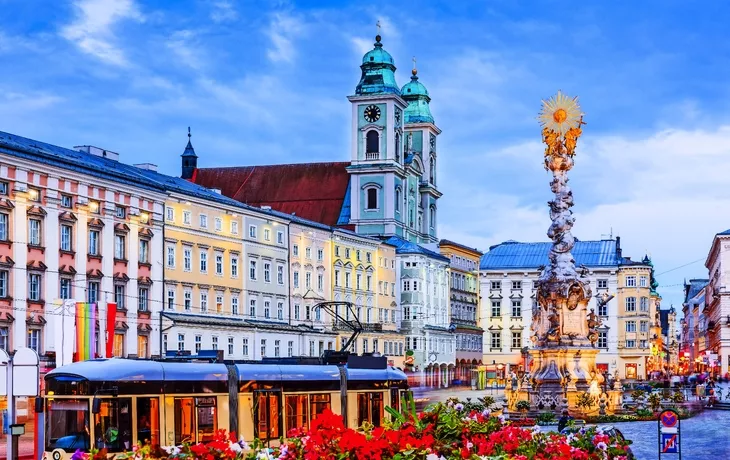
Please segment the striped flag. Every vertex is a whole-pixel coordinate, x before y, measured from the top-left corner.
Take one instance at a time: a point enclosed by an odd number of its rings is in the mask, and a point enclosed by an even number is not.
[[[95,358],[95,345],[96,315],[96,304],[84,303],[77,303],[76,314],[76,361],[83,361]]]

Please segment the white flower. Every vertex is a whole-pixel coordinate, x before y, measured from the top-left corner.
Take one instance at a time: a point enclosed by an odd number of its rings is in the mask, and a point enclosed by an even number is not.
[[[606,450],[608,446],[607,446],[605,442],[600,442],[596,444],[596,447],[604,451]]]
[[[499,415],[498,419],[499,419],[501,423],[505,423],[506,419],[504,416],[505,415]]]
[[[238,443],[231,443],[229,447],[233,452],[240,452],[243,450],[241,445]]]
[[[285,445],[281,447],[280,454],[278,458],[281,459],[285,458],[288,452],[288,447],[289,446]]]
[[[438,455],[432,453],[428,455],[427,454],[426,460],[440,460]]]
[[[448,407],[453,407],[454,405],[453,401],[448,401],[447,404]]]
[[[482,414],[485,418],[486,417],[490,416],[491,412],[489,409],[484,409],[482,412]]]
[[[469,441],[467,441],[466,447],[470,450],[473,446],[473,443]]]
[[[460,411],[464,409],[464,405],[460,403],[458,403],[454,406],[455,410]]]

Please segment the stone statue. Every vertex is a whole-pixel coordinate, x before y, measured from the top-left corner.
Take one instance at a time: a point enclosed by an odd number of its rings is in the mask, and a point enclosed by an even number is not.
[[[413,141],[413,137],[412,133],[408,133],[408,135],[406,141],[406,152],[409,153],[412,151]]]

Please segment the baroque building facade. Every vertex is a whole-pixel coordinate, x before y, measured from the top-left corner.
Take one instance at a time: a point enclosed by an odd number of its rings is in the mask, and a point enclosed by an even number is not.
[[[690,279],[684,286],[683,318],[681,322],[681,336],[678,363],[680,373],[687,374],[697,372],[702,366],[707,343],[704,317],[706,305],[706,288],[710,279]],[[699,322],[701,316],[703,321]]]
[[[726,375],[730,370],[730,290],[726,288],[730,280],[727,267],[730,266],[730,230],[726,230],[715,235],[705,263],[709,276],[709,281],[705,289],[705,308],[700,313],[698,328],[705,342],[704,354],[701,358],[703,368],[715,375]]]

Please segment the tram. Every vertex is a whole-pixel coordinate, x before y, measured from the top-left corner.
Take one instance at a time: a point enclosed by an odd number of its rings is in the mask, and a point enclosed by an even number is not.
[[[383,420],[386,406],[398,408],[404,392],[408,391],[407,378],[401,370],[386,366],[386,357],[348,355],[337,364],[319,361],[315,364],[287,358],[253,363],[201,359],[205,351],[196,356],[157,360],[125,359],[98,359],[70,364],[53,370],[45,376],[44,415],[45,460],[65,460],[77,450],[106,449],[111,454],[127,451],[139,443],[167,446],[210,441],[218,429],[224,429],[249,441],[256,438],[273,443],[293,428],[306,428],[312,420],[327,409],[342,415],[350,427],[357,427],[366,421],[378,426]]]

